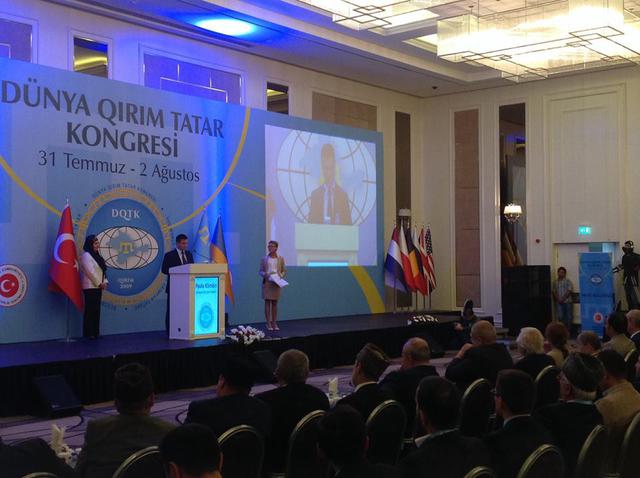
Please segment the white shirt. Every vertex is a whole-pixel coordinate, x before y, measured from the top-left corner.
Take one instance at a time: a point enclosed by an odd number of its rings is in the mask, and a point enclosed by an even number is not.
[[[326,183],[323,185],[325,194],[324,195],[324,223],[331,224],[336,215],[335,210],[335,183],[330,184]],[[331,214],[330,208],[330,204],[333,204],[333,217]]]
[[[355,387],[354,392],[356,392],[361,388],[367,385],[374,384],[378,383],[374,381],[370,381],[362,383]]]
[[[180,249],[176,248],[181,264],[182,265],[186,264],[188,260],[186,253],[186,251],[181,251]],[[184,254],[184,259],[186,260],[183,260],[183,258],[182,254]]]
[[[103,282],[108,284],[108,281],[104,275],[102,270],[90,253],[85,251],[80,258],[81,280],[81,285],[82,289],[97,289]]]
[[[278,259],[277,257],[273,258],[272,257],[268,257],[267,264],[267,275],[271,275],[273,273],[278,273]]]

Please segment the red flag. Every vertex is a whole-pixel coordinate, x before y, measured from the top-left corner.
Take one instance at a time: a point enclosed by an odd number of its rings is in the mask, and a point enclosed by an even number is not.
[[[83,294],[80,282],[79,267],[77,256],[76,245],[73,230],[73,224],[69,205],[67,205],[63,211],[53,251],[52,259],[50,264],[49,275],[51,279],[49,286],[50,291],[64,294],[68,297],[78,310],[83,311]]]
[[[416,270],[412,269],[414,276],[414,282],[419,292],[423,295],[428,295],[429,291],[428,284],[424,272],[424,268],[422,261],[417,227],[414,226],[413,231],[410,237],[412,246],[408,246],[410,251],[410,255],[412,254],[411,249],[414,251],[416,263]],[[407,241],[409,243],[409,235]],[[413,262],[412,267],[413,269]]]
[[[400,226],[399,229],[399,243],[402,261],[402,266],[408,293],[409,292],[414,292],[416,288],[413,278],[411,263],[409,256],[409,254],[404,227]]]

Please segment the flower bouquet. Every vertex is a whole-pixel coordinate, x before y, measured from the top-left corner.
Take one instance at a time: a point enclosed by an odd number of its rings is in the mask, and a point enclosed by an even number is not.
[[[231,329],[228,337],[233,341],[245,345],[249,345],[262,339],[266,336],[262,331],[250,326],[241,326]]]

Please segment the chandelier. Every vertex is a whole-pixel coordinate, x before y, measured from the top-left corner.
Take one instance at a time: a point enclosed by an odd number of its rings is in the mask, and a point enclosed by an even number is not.
[[[424,32],[425,27],[435,27],[436,35],[429,35],[432,49],[436,50],[438,57],[451,61],[489,67],[501,72],[502,77],[516,82],[546,78],[551,75],[618,64],[639,64],[640,58],[640,0],[558,0],[552,1],[502,0],[296,0],[331,14],[334,22],[357,30],[368,30],[386,35],[414,30]],[[427,36],[418,36],[406,42],[417,45]]]

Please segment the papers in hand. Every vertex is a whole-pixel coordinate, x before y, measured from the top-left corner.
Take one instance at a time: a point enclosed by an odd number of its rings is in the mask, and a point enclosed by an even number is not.
[[[269,280],[277,285],[281,288],[286,287],[289,283],[278,275],[279,274],[273,274],[269,276]]]
[[[338,377],[334,377],[329,380],[328,385],[328,394],[333,397],[338,395]]]

